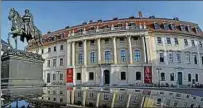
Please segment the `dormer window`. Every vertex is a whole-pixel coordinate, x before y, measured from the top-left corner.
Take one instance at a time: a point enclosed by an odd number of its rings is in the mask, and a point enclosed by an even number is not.
[[[170,24],[169,26],[171,30],[175,30],[176,28],[175,24]]]
[[[118,24],[116,25],[114,26],[116,27],[122,27],[122,24]]]
[[[185,31],[185,26],[184,25],[180,25],[181,31]]]
[[[154,29],[160,29],[160,25],[159,24],[155,22],[154,25]]]
[[[136,24],[133,22],[132,22],[128,24],[128,26],[135,27],[136,27]]]
[[[199,27],[195,27],[195,32],[198,33],[202,32],[200,28]]]
[[[187,31],[190,32],[191,32],[192,29],[191,26],[188,25],[186,28]]]
[[[165,30],[168,30],[169,28],[168,24],[166,23],[163,24]]]

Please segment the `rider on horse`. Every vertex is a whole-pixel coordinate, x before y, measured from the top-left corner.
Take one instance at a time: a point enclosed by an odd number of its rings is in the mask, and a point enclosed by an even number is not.
[[[28,9],[25,10],[25,14],[22,18],[24,23],[24,28],[26,35],[31,35],[31,34],[34,30],[33,21],[33,17],[31,13],[30,13]]]

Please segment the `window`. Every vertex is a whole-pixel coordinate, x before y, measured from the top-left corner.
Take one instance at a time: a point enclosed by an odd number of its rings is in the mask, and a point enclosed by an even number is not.
[[[48,48],[48,52],[51,52],[51,48]]]
[[[48,97],[48,100],[50,100],[50,97]]]
[[[94,73],[93,72],[89,72],[89,80],[94,80]]]
[[[169,28],[168,24],[166,23],[163,24],[165,30],[168,30]]]
[[[174,81],[174,73],[171,73],[170,76],[170,81]]]
[[[63,45],[60,45],[60,49],[62,52],[63,49]]]
[[[133,37],[133,40],[137,41],[139,39],[136,35],[136,37]]]
[[[184,25],[180,25],[181,31],[185,31],[185,26]]]
[[[157,101],[157,105],[161,105],[161,98],[158,98]]]
[[[187,31],[190,32],[191,32],[192,28],[191,30],[191,26],[187,26]]]
[[[50,67],[50,60],[47,60],[47,67]]]
[[[42,55],[44,53],[44,49],[42,49],[41,51]]]
[[[121,62],[126,62],[126,51],[125,50],[121,50],[120,53],[121,58]]]
[[[63,66],[63,58],[60,58],[60,66]]]
[[[121,80],[126,80],[126,72],[121,72]]]
[[[94,95],[93,92],[90,92],[89,95],[89,97],[93,98]]]
[[[191,40],[192,46],[195,47],[195,41],[193,40]]]
[[[162,62],[163,64],[164,60],[164,53],[160,52],[162,53],[159,53],[160,58],[160,62]]]
[[[109,39],[105,39],[105,44],[109,44]]]
[[[56,51],[56,46],[54,46],[54,51]]]
[[[56,93],[56,91],[53,91],[54,96]]]
[[[63,100],[64,99],[60,98],[60,102],[63,102]]]
[[[188,81],[191,82],[191,74],[188,74]]]
[[[56,67],[56,59],[53,59],[53,66]]]
[[[181,54],[180,53],[176,53],[177,61],[177,63],[181,63]]]
[[[195,53],[194,58],[194,64],[197,64],[197,55]]]
[[[188,53],[186,53],[186,63],[188,63],[189,65],[190,61],[190,54]]]
[[[124,37],[120,37],[119,39],[121,43],[122,42],[123,44],[124,40]]]
[[[162,44],[162,40],[161,37],[157,37],[157,42],[158,44]]]
[[[195,77],[197,83],[198,81],[198,74],[195,74]]]
[[[168,53],[169,61],[171,63],[173,63],[173,53],[171,52]]]
[[[199,47],[202,47],[202,43],[203,42],[199,41]]]
[[[90,55],[91,62],[92,64],[96,62],[95,52],[91,52]]]
[[[169,37],[165,38],[167,39],[167,44],[171,44],[171,41]]]
[[[63,80],[63,74],[60,74],[60,80]]]
[[[78,45],[80,47],[82,47],[83,43],[81,42],[79,42]]]
[[[158,23],[154,23],[154,29],[160,29],[160,25]]]
[[[165,73],[161,73],[161,81],[165,81]]]
[[[175,45],[178,45],[179,44],[178,39],[179,38],[174,38]]]
[[[81,80],[81,73],[77,73],[77,80]]]
[[[202,66],[203,64],[203,56],[201,57],[202,59]]]
[[[171,25],[169,26],[171,30],[175,30],[176,28],[177,27],[173,24],[169,24]]]
[[[78,64],[83,64],[83,54],[81,53],[79,53],[78,58]]]
[[[117,100],[121,101],[124,101],[124,95],[119,95],[119,99]]]
[[[50,73],[47,73],[47,83],[50,83]]]
[[[56,74],[53,74],[53,80],[56,80]]]
[[[53,98],[53,101],[56,101],[56,98]]]
[[[95,45],[95,40],[91,40],[90,43],[91,46]]]
[[[136,80],[141,80],[141,72],[136,72]]]
[[[60,91],[60,94],[63,94],[63,91]]]
[[[185,46],[188,46],[188,42],[187,39],[184,39],[184,42]]]
[[[140,50],[135,50],[134,52],[135,58],[134,58],[136,62],[139,62],[141,58]]]
[[[108,62],[109,63],[111,59],[111,52],[109,51],[105,51],[105,62]]]

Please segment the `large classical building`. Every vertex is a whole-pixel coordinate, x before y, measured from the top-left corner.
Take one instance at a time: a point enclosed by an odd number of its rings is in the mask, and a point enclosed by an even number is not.
[[[46,60],[44,64],[44,80],[49,84],[55,81],[56,78],[69,84],[78,85],[90,85],[101,86],[108,85],[112,86],[121,85],[140,85],[144,84],[175,85],[203,84],[203,34],[198,24],[185,21],[181,21],[177,18],[172,19],[162,18],[156,18],[155,16],[143,17],[140,12],[138,17],[132,17],[120,19],[116,18],[104,21],[100,20],[94,22],[92,21],[71,27],[67,27],[58,31],[46,33],[43,37],[44,47],[40,52]],[[29,51],[36,52],[36,48],[33,44],[29,46]]]

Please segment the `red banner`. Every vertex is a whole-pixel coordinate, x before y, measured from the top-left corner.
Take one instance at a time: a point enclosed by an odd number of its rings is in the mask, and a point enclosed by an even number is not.
[[[67,73],[66,82],[69,83],[73,83],[73,68],[69,68],[67,69]]]
[[[151,84],[152,82],[152,67],[150,66],[145,66],[144,69],[144,83]]]

